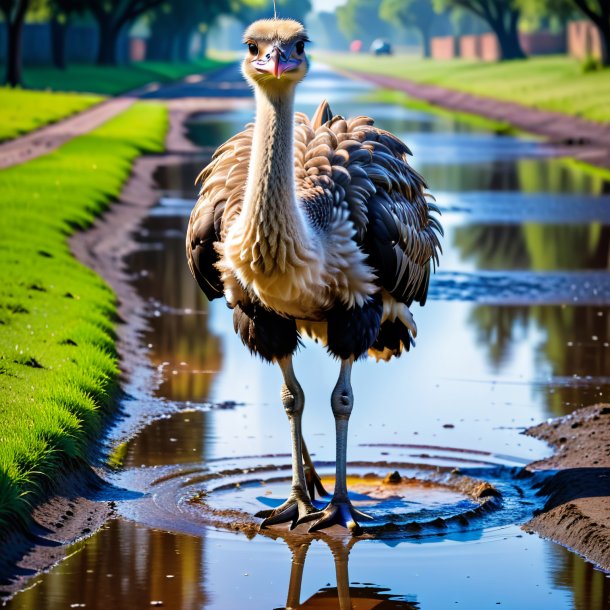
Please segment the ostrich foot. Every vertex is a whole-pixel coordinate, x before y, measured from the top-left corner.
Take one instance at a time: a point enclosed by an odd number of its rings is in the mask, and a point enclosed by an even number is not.
[[[307,515],[305,519],[307,521],[315,520],[308,532],[315,532],[335,525],[339,525],[348,529],[353,535],[357,536],[362,533],[362,529],[357,520],[374,520],[370,516],[354,508],[349,499],[338,499],[333,497],[327,507],[316,513]]]
[[[259,511],[255,516],[264,519],[260,526],[261,530],[273,525],[284,523],[291,523],[290,529],[294,529],[298,525],[305,520],[312,514],[318,512],[309,499],[306,492],[300,486],[293,486],[292,490],[287,500],[275,509]]]

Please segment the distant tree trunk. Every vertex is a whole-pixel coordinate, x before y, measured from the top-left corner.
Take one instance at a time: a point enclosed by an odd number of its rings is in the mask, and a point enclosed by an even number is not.
[[[11,13],[3,11],[7,34],[6,78],[6,83],[10,86],[15,87],[22,84],[22,43],[23,25],[29,2],[29,0],[19,0],[14,16],[11,20]]]
[[[146,59],[149,61],[170,61],[171,55],[170,37],[168,36],[166,31],[160,29],[153,24],[150,37],[146,49]]]
[[[603,28],[599,28],[601,41],[602,45],[602,58],[601,56],[602,65],[606,67],[610,67],[610,22],[607,27]]]
[[[97,18],[99,29],[99,40],[97,57],[96,61],[97,65],[113,66],[117,64],[117,46],[119,34],[121,29],[120,25],[115,24],[110,15],[104,14],[104,16]]]
[[[505,24],[502,19],[490,22],[490,24],[498,40],[500,50],[501,60],[505,60],[524,59],[526,56],[522,48],[518,33],[518,29],[519,11],[510,11],[508,28]]]
[[[179,30],[176,40],[176,57],[177,61],[184,63],[190,62],[190,52],[192,35],[192,31],[189,27],[188,29]]]
[[[422,42],[422,53],[424,58],[431,58],[431,40],[430,29],[427,27],[421,27],[420,31]]]
[[[53,65],[57,68],[62,70],[66,68],[65,50],[67,29],[68,25],[66,20],[60,21],[57,16],[53,16],[50,23],[51,27],[51,46]]]
[[[178,60],[179,56],[179,33],[173,23],[166,18],[159,18],[154,21],[151,28],[151,35],[147,47],[147,60],[169,62]]]
[[[208,31],[206,28],[206,31],[200,33],[200,45],[199,54],[201,58],[205,58],[207,56],[208,42]]]

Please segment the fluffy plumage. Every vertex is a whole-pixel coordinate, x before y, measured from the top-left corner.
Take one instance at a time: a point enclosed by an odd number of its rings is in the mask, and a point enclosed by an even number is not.
[[[310,228],[326,249],[327,270],[319,287],[319,310],[311,316],[314,321],[322,321],[337,302],[347,307],[362,307],[375,294],[382,295],[384,304],[383,329],[369,352],[386,359],[409,347],[407,326],[397,318],[400,305],[426,301],[431,265],[438,263],[440,225],[433,212],[439,211],[426,195],[426,185],[423,179],[408,163],[409,148],[395,136],[374,126],[373,119],[362,116],[350,119],[332,115],[327,103],[323,101],[312,120],[302,113],[295,113],[294,138],[294,173],[297,199]],[[254,124],[250,125],[218,148],[211,163],[200,173],[201,194],[192,214],[187,237],[187,255],[191,270],[208,298],[213,299],[224,295],[222,248],[214,248],[215,243],[221,244],[242,210],[252,148]],[[278,266],[283,270],[291,244],[279,242],[274,250],[264,251],[255,242],[253,263],[263,271]],[[324,326],[307,324],[295,317],[299,331],[325,338]],[[244,286],[239,286],[237,301],[258,302],[257,295]],[[277,310],[278,315],[287,315],[291,312]]]

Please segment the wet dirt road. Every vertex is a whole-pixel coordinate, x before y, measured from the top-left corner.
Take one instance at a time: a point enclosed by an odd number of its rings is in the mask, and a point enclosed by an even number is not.
[[[71,556],[10,601],[8,609],[100,608],[261,609],[296,607],[309,608],[518,608],[590,610],[609,607],[608,577],[566,549],[524,532],[519,528],[544,501],[535,494],[540,478],[523,474],[523,465],[550,453],[544,444],[521,434],[524,427],[610,397],[609,303],[610,185],[565,165],[540,141],[489,134],[443,117],[397,107],[358,103],[367,87],[315,67],[300,92],[298,108],[309,113],[326,96],[335,112],[348,115],[371,114],[379,125],[403,137],[414,152],[413,165],[426,177],[442,211],[446,233],[440,271],[432,279],[429,303],[413,311],[419,330],[418,347],[393,363],[358,362],[353,375],[355,406],[350,423],[349,470],[356,501],[381,524],[393,523],[379,539],[350,540],[334,534],[310,538],[273,531],[261,536],[252,528],[230,531],[250,514],[279,501],[289,485],[289,430],[279,403],[280,371],[252,359],[233,333],[231,313],[220,301],[209,305],[190,276],[184,258],[184,233],[195,195],[193,179],[207,159],[157,171],[160,200],[138,232],[139,249],[128,259],[137,288],[148,302],[149,330],[143,338],[158,376],[149,389],[135,383],[123,408],[132,415],[111,433],[117,440],[134,422],[140,405],[157,416],[128,441],[116,445],[111,458],[120,467],[109,476],[118,516],[94,536],[75,545]],[[304,432],[327,485],[332,488],[335,428],[328,400],[339,370],[320,347],[308,341],[294,363],[306,396]],[[196,117],[189,128],[194,142],[216,147],[253,117],[250,110]],[[394,488],[380,483],[383,475],[397,469],[407,480]],[[477,496],[477,484],[492,484],[501,495]],[[221,90],[238,89],[238,77],[227,73]]]

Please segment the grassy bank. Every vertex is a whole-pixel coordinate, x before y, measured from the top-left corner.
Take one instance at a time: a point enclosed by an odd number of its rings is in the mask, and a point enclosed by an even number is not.
[[[537,57],[524,60],[497,63],[462,60],[427,60],[405,56],[376,57],[368,54],[317,54],[316,59],[334,66],[358,72],[370,72],[427,83],[497,99],[520,103],[527,106],[564,113],[600,122],[610,122],[610,69],[584,73],[580,63],[574,59],[566,56]]]
[[[103,98],[97,95],[66,94],[5,88],[0,88],[0,115],[2,119],[0,123],[0,141],[14,138],[39,128],[47,124],[56,122],[101,101]]]
[[[25,69],[25,85],[31,89],[12,89],[0,86],[0,142],[12,139],[46,125],[60,120],[102,101],[103,96],[119,94],[153,82],[169,82],[197,73],[206,72],[229,64],[231,61],[210,58],[183,64],[160,62],[142,62],[120,67],[102,67],[90,65],[73,65],[64,70],[47,67],[30,67]]]
[[[365,103],[374,103],[393,104],[403,106],[415,110],[420,110],[426,112],[431,112],[437,115],[460,121],[481,129],[493,132],[499,134],[515,134],[519,132],[509,123],[502,121],[496,121],[477,115],[463,112],[451,111],[445,109],[414,98],[401,91],[379,88],[375,88],[372,92],[362,95],[358,100]]]
[[[118,196],[135,158],[142,153],[162,150],[167,124],[167,112],[164,106],[140,102],[121,115],[89,134],[72,140],[53,153],[22,165],[0,171],[0,396],[0,532],[26,522],[32,506],[52,485],[64,468],[85,463],[90,441],[96,438],[105,417],[111,410],[117,377],[117,358],[114,341],[115,296],[99,277],[76,261],[69,252],[67,237],[76,230],[84,229]]]
[[[95,93],[106,95],[115,95],[147,84],[154,81],[159,82],[166,82],[182,78],[191,74],[209,71],[228,64],[224,61],[210,58],[206,58],[194,62],[184,63],[156,62],[137,62],[124,66],[99,66],[87,64],[77,64],[68,66],[64,71],[50,67],[29,67],[25,69],[24,80],[26,87],[33,89],[40,89],[60,91]]]

